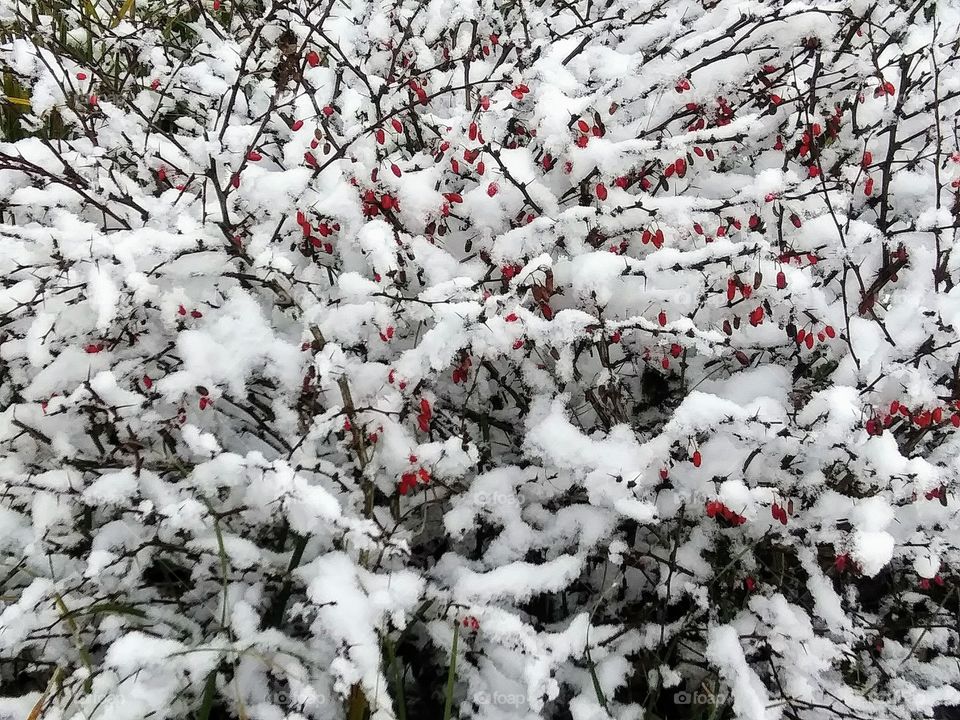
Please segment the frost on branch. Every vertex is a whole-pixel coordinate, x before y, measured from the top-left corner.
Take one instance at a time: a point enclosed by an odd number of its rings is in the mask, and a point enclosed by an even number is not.
[[[957,488],[960,452],[960,381],[957,229],[960,216],[960,5],[954,0],[741,3],[728,0],[481,2],[476,0],[108,2],[0,1],[0,275],[0,717],[248,719],[552,718],[578,720],[699,717],[796,720],[948,717],[960,704]]]

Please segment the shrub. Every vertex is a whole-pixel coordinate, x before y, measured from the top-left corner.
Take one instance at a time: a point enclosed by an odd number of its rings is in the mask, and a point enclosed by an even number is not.
[[[0,153],[0,489],[0,716],[72,718],[522,718],[875,718],[945,716],[960,704],[956,520],[960,383],[955,243],[960,212],[960,6],[952,2],[472,0],[202,0],[0,0],[0,54],[4,83]]]

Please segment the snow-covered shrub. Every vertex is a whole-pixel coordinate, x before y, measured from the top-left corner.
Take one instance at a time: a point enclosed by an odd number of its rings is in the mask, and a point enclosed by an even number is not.
[[[955,0],[275,0],[0,0],[0,58],[4,76],[0,188],[0,718],[315,718],[615,718],[876,719],[934,716],[960,704],[958,471],[960,467],[960,257],[954,254],[960,210],[960,4]]]

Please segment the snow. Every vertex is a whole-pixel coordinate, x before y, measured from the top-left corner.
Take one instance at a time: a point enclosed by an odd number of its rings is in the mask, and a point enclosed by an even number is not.
[[[56,718],[193,718],[212,689],[214,714],[253,720],[434,717],[456,652],[451,716],[467,720],[717,718],[911,720],[949,715],[960,702],[959,634],[949,616],[960,556],[956,517],[960,446],[957,219],[960,8],[955,0],[905,9],[889,1],[518,3],[394,0],[260,9],[204,0],[189,17],[81,3],[0,2],[6,93],[0,154],[0,658],[0,716]]]

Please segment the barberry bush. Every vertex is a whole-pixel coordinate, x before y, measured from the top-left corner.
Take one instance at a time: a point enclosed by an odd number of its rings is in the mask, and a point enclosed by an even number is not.
[[[0,579],[0,717],[34,720],[463,718],[849,720],[954,716],[960,703],[960,299],[957,233],[960,204],[960,2],[947,0],[0,0]]]

